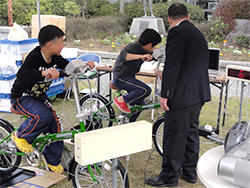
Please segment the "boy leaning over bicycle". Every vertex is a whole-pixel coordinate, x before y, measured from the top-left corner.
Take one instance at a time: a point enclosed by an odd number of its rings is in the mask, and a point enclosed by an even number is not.
[[[140,67],[144,61],[150,61],[154,58],[151,54],[154,49],[155,49],[157,44],[161,42],[161,38],[158,32],[153,29],[145,29],[137,42],[128,44],[120,53],[115,63],[113,70],[113,84],[118,88],[126,90],[128,93],[120,97],[114,98],[114,103],[122,113],[130,113],[130,110],[127,105],[128,104],[132,106],[137,105],[145,104],[145,98],[149,96],[151,92],[151,88],[146,84],[135,78],[136,73],[140,71]],[[141,112],[139,112],[131,116],[130,122],[134,122],[137,118]]]
[[[12,134],[12,138],[19,150],[25,153],[30,153],[34,150],[31,144],[37,136],[41,134],[52,133],[57,133],[61,132],[61,123],[59,118],[49,102],[46,94],[45,93],[48,89],[53,79],[57,79],[60,75],[60,72],[56,69],[64,69],[69,62],[60,55],[60,54],[63,47],[64,33],[61,29],[53,25],[47,25],[41,29],[38,36],[39,46],[32,50],[26,58],[23,64],[19,70],[11,91],[11,105],[15,110],[20,112],[29,118],[21,124],[17,131]],[[60,161],[63,148],[63,141],[59,141],[51,143],[44,149],[43,153],[50,169],[51,170],[57,173],[62,173],[64,168],[60,165]],[[93,62],[88,62],[87,64],[91,68],[95,67]]]

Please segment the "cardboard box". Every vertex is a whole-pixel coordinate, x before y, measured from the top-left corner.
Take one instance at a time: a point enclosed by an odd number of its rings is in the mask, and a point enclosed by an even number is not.
[[[137,79],[145,83],[150,84],[155,84],[156,77],[142,76],[137,76],[136,74],[136,79]]]
[[[22,168],[37,172],[36,173],[36,176],[19,183],[16,184],[12,186],[9,186],[9,188],[15,187],[16,188],[32,187],[33,188],[47,188],[67,178],[65,175],[56,173],[49,171],[44,170],[29,166],[25,166],[27,167],[22,167]]]
[[[50,15],[40,15],[41,23],[41,28],[46,25],[54,25],[58,27],[64,31],[65,33],[66,23],[66,17],[62,16]],[[32,15],[32,30],[31,32],[32,38],[38,38],[39,29],[38,16],[39,15]]]
[[[149,74],[154,76],[147,76],[145,73],[145,76],[142,76],[136,75],[136,79],[137,79],[145,83],[150,84],[155,84],[155,80],[156,78],[154,72],[155,74],[156,68],[157,63],[153,61],[149,62],[144,62],[141,67],[140,72],[149,73],[151,73]]]

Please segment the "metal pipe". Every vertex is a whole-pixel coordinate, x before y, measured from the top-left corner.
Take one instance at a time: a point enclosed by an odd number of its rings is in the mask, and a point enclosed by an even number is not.
[[[40,13],[40,2],[41,1],[37,0],[37,8],[38,20],[39,32],[41,28],[41,24]]]
[[[118,160],[117,158],[116,158],[112,160],[112,168],[113,182],[113,188],[117,188],[117,174]]]

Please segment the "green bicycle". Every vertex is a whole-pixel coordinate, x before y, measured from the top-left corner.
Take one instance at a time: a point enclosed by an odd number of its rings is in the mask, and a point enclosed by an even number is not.
[[[89,129],[91,130],[106,127],[99,119],[86,120],[84,110],[79,103],[79,95],[77,83],[79,76],[89,77],[85,75],[85,73],[88,67],[83,67],[74,65],[75,69],[70,71],[68,79],[71,81],[71,87],[73,91],[75,103],[77,110],[76,116],[79,122],[79,129],[75,129],[73,128],[69,131],[58,133],[42,135],[36,138],[32,144],[35,151],[29,154],[21,152],[16,148],[15,143],[11,139],[11,134],[17,129],[7,121],[0,118],[0,174],[3,175],[11,174],[13,172],[18,168],[21,162],[21,158],[25,157],[28,164],[42,168],[48,169],[45,161],[41,160],[43,159],[42,153],[45,147],[52,142],[55,142],[61,140],[70,139],[74,138],[74,135],[85,131]],[[70,164],[67,167],[67,171],[69,178],[72,182],[74,187],[112,187],[113,183],[112,172],[112,160],[108,160],[94,164],[82,166],[75,161],[73,156],[71,161],[66,161]],[[129,187],[129,180],[124,167],[119,161],[115,168],[117,173],[117,187]],[[64,145],[64,151],[63,156],[67,155],[72,156],[69,151]],[[87,95],[90,97],[89,100],[95,100],[95,95]],[[99,126],[90,128],[94,124]],[[95,115],[99,115],[97,112]],[[111,126],[109,123],[107,126]]]
[[[152,119],[154,120],[152,138],[156,149],[161,156],[163,152],[163,135],[164,119],[162,113],[159,118],[155,121],[153,117],[154,110],[160,108],[160,103],[156,102],[156,96],[160,94],[161,79],[158,77],[156,77],[155,88],[155,92],[153,96],[153,102],[142,105],[137,105],[129,107],[132,113],[126,114],[121,113],[118,115],[115,114],[115,111],[112,106],[113,100],[109,100],[105,97],[98,93],[94,93],[86,94],[80,99],[80,105],[82,110],[87,116],[89,120],[93,120],[92,122],[95,124],[94,127],[105,126],[103,127],[113,126],[114,123],[119,125],[120,124],[128,123],[131,116],[136,113],[141,111],[148,110],[152,110]],[[112,81],[109,82],[109,87],[114,90],[114,95],[120,97],[123,91],[113,85]],[[163,63],[164,59],[160,53],[156,67],[158,71],[160,66]]]

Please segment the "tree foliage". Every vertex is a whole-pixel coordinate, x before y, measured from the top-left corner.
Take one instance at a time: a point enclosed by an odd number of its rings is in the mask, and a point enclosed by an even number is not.
[[[5,0],[0,0],[0,25],[7,25],[8,20],[7,5],[7,1]]]
[[[17,24],[28,25],[31,21],[32,15],[37,14],[37,6],[36,1],[32,0],[12,0],[13,20],[13,22],[16,22]]]
[[[28,25],[31,24],[32,15],[37,15],[37,1],[35,0],[12,0],[13,17],[13,21],[17,23],[18,24],[24,25]],[[67,14],[64,8],[64,3],[68,0],[40,0],[40,14],[43,15],[54,15],[65,16],[70,15],[69,13]]]
[[[120,3],[119,5],[120,0],[116,3],[112,4],[107,0],[40,0],[40,15],[56,15],[69,17],[76,16],[81,16],[88,19],[101,16],[115,15],[115,16],[119,15]],[[32,14],[37,14],[37,0],[13,0],[13,20],[17,23],[23,25],[31,25]],[[144,15],[143,7],[143,3],[140,1],[135,1],[132,3],[124,3],[124,15],[127,19],[128,26],[132,23],[133,18],[140,17]],[[167,11],[171,3],[164,0],[155,0],[153,6],[154,11],[154,15],[159,18],[163,18],[166,28],[168,28]],[[197,6],[190,5],[186,3],[189,12],[192,20],[199,21],[203,18],[203,13],[201,9]],[[0,0],[0,2],[4,2],[0,6],[0,23],[4,24],[8,21],[7,12],[7,4],[6,0]],[[5,23],[1,20],[7,21]]]
[[[224,0],[223,2],[219,4],[215,11],[215,18],[222,18],[222,20],[228,24],[229,24],[230,28],[233,29],[234,29],[235,23],[235,19],[250,19],[250,1],[248,0]]]
[[[64,3],[65,7],[64,5],[65,9],[64,7],[65,12],[69,14],[70,15],[75,16],[80,15],[80,11],[81,13],[79,6],[76,6],[78,5],[74,2],[72,1],[68,1]]]
[[[85,10],[85,14],[86,18],[95,17],[100,16],[100,10],[101,10],[103,5],[108,4],[109,4],[109,1],[107,0],[97,0],[99,1],[93,0],[88,0]]]
[[[40,0],[40,9],[41,15],[52,15],[65,16],[68,14],[65,11],[64,7],[64,3],[68,1],[69,0]]]

